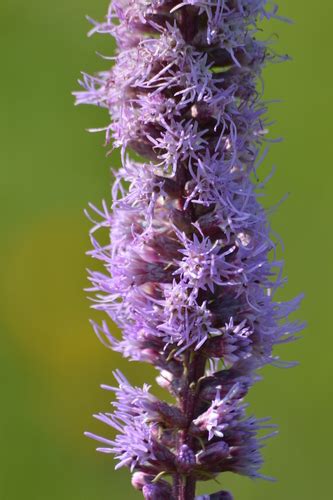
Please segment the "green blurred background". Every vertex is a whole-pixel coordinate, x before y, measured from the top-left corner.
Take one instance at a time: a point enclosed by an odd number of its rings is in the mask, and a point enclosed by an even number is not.
[[[90,314],[85,296],[87,257],[89,224],[82,211],[89,201],[97,203],[103,198],[109,199],[109,166],[119,164],[119,155],[106,159],[102,148],[103,136],[86,134],[85,128],[107,124],[106,112],[88,107],[74,108],[71,93],[81,70],[92,72],[104,67],[106,63],[96,57],[95,50],[110,54],[111,38],[85,38],[88,27],[84,14],[101,19],[106,10],[108,0],[0,0],[1,79],[1,208],[2,222],[0,302],[2,331],[0,357],[1,402],[0,431],[0,499],[5,500],[116,500],[141,498],[131,487],[127,471],[115,472],[113,458],[94,453],[94,443],[82,437],[83,430],[104,431],[90,418],[93,411],[108,409],[108,395],[99,389],[99,383],[112,383],[112,369],[120,366],[137,384],[153,377],[151,371],[140,365],[125,362],[99,344],[88,324]],[[271,440],[265,453],[266,461],[264,472],[279,478],[275,484],[226,475],[223,484],[234,492],[236,500],[319,500],[331,498],[331,437],[332,407],[330,367],[333,344],[328,311],[331,306],[332,252],[332,138],[332,2],[328,0],[315,4],[309,0],[280,0],[281,13],[296,20],[294,26],[274,23],[270,30],[279,32],[278,48],[291,54],[294,62],[270,67],[265,73],[267,98],[281,98],[283,103],[271,105],[270,115],[277,120],[273,134],[286,137],[282,144],[273,146],[267,164],[279,166],[268,190],[270,203],[278,201],[286,191],[292,194],[272,218],[273,227],[284,238],[286,265],[289,283],[282,295],[287,299],[303,290],[307,294],[299,315],[307,320],[308,326],[304,339],[284,349],[283,358],[300,360],[300,366],[294,370],[265,369],[265,380],[256,386],[249,400],[257,416],[271,415],[280,428],[280,436]],[[216,490],[216,485],[208,484],[200,492]]]

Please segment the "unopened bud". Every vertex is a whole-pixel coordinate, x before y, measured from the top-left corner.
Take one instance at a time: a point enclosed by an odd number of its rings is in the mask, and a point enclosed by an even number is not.
[[[151,439],[151,449],[152,453],[161,466],[164,467],[169,470],[175,470],[176,458],[174,454],[165,446],[155,439]]]
[[[187,421],[179,409],[175,406],[170,405],[162,401],[157,400],[153,401],[148,400],[142,402],[142,407],[149,413],[147,414],[154,418],[164,422],[169,426],[173,427],[182,428],[186,426]]]
[[[172,490],[170,484],[165,481],[159,481],[157,482],[144,485],[142,490],[145,500],[170,500],[172,497]]]
[[[185,444],[180,447],[177,458],[177,462],[179,469],[183,472],[188,472],[192,470],[196,463],[196,459],[195,455],[193,451],[188,445]]]
[[[142,472],[135,472],[132,476],[131,482],[133,487],[138,490],[142,490],[145,484],[148,484],[152,482],[154,478],[154,476],[149,474],[146,474]]]
[[[219,441],[208,446],[202,451],[197,455],[199,463],[206,464],[219,462],[227,458],[229,454],[229,448],[228,444],[224,441]]]
[[[210,500],[233,500],[233,496],[230,492],[226,491],[222,491],[215,493],[210,496]]]
[[[162,370],[158,376],[156,378],[157,383],[163,388],[169,390],[170,387],[173,380],[173,374],[166,370]]]
[[[170,218],[173,224],[179,229],[187,234],[189,234],[193,231],[193,227],[192,223],[191,218],[187,212],[181,210],[173,209],[171,213],[171,217]]]
[[[231,493],[227,491],[222,491],[208,495],[204,495],[195,497],[195,500],[233,500],[233,497]]]

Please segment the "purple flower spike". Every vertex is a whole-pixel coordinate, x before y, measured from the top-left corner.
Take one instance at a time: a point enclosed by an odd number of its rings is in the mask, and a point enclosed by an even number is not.
[[[115,171],[111,208],[103,201],[101,209],[91,206],[89,217],[93,223],[90,256],[104,264],[104,271],[91,271],[89,275],[94,308],[104,313],[105,320],[92,326],[102,343],[130,360],[151,363],[158,370],[157,383],[174,397],[174,404],[159,400],[146,384],[141,388],[135,387],[117,370],[114,374],[117,386],[101,386],[115,395],[111,411],[94,416],[111,428],[111,436],[87,435],[103,444],[97,450],[115,456],[117,468],[127,466],[133,475],[132,484],[147,499],[194,500],[197,481],[213,479],[223,472],[233,472],[255,478],[261,477],[263,436],[257,433],[272,427],[265,420],[247,416],[243,398],[259,378],[255,371],[267,364],[284,365],[273,353],[274,345],[293,341],[302,325],[287,318],[299,305],[299,298],[283,303],[275,299],[276,292],[284,282],[282,262],[276,259],[276,244],[272,236],[266,213],[259,200],[264,183],[258,183],[257,170],[267,154],[263,147],[267,130],[266,108],[257,84],[265,64],[276,57],[260,37],[259,21],[276,17],[277,8],[267,0],[113,0],[104,23],[93,22],[91,33],[111,34],[119,48],[110,67],[94,76],[82,75],[82,92],[76,92],[77,103],[94,104],[109,111],[110,121],[104,128],[107,143],[121,149],[121,167]],[[221,491],[198,499],[232,500],[231,492]],[[118,337],[110,332],[107,320],[112,320],[122,331]],[[108,233],[100,243],[99,232]]]

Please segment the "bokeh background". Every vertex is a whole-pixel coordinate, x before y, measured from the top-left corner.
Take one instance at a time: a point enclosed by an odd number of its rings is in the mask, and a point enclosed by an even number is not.
[[[101,430],[90,416],[96,410],[107,410],[109,396],[98,388],[100,383],[112,383],[112,369],[120,366],[135,383],[153,379],[153,372],[140,365],[125,362],[99,344],[88,324],[90,313],[83,288],[87,285],[85,268],[91,264],[84,252],[89,249],[88,233],[89,225],[82,212],[89,200],[97,204],[103,198],[109,200],[109,166],[119,164],[119,154],[106,159],[102,135],[88,135],[84,129],[108,123],[105,112],[89,107],[74,108],[71,93],[81,70],[91,72],[104,67],[106,63],[96,57],[95,50],[109,55],[113,47],[110,38],[86,38],[88,27],[84,14],[101,19],[106,10],[108,0],[0,0],[1,92],[1,148],[1,243],[0,318],[1,330],[0,369],[1,392],[0,433],[0,499],[5,500],[119,500],[141,498],[131,487],[127,471],[115,472],[113,458],[94,453],[94,443],[81,436],[84,430]],[[287,299],[304,290],[306,297],[298,316],[307,320],[308,327],[302,340],[284,349],[283,358],[300,360],[300,366],[293,370],[265,369],[265,380],[257,385],[249,399],[257,416],[271,415],[280,428],[280,436],[271,440],[265,452],[266,461],[264,472],[279,479],[275,484],[226,475],[222,485],[233,490],[236,500],[323,500],[332,498],[332,389],[331,366],[333,338],[330,326],[333,236],[332,223],[332,66],[332,1],[280,0],[282,14],[294,19],[295,25],[273,23],[269,30],[276,33],[277,49],[293,56],[293,62],[270,67],[265,73],[267,99],[278,98],[283,102],[271,106],[270,114],[276,121],[273,130],[275,136],[285,136],[285,142],[272,147],[267,166],[276,165],[277,171],[268,189],[267,203],[276,203],[287,191],[291,195],[272,217],[273,228],[284,238],[286,266],[289,283],[280,295]],[[218,487],[210,483],[199,491],[213,491]]]

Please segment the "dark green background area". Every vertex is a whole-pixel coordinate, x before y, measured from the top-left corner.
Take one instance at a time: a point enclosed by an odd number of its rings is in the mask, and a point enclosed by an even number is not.
[[[105,67],[106,62],[96,57],[95,50],[108,54],[112,51],[111,39],[85,36],[88,26],[84,14],[101,19],[106,10],[108,0],[0,0],[1,91],[0,150],[1,172],[1,243],[0,322],[2,330],[0,356],[1,406],[0,423],[0,499],[5,500],[118,500],[141,498],[131,489],[127,471],[115,472],[113,458],[94,453],[94,443],[81,436],[84,430],[108,432],[90,417],[93,412],[108,409],[109,395],[99,389],[99,383],[112,383],[112,370],[119,366],[136,384],[153,378],[153,372],[142,365],[128,363],[101,346],[90,329],[88,303],[82,290],[86,284],[86,267],[91,264],[84,253],[89,247],[88,234],[89,224],[82,213],[89,200],[97,204],[102,198],[109,199],[109,166],[119,164],[119,154],[106,158],[102,149],[103,135],[88,135],[84,128],[104,126],[108,119],[104,111],[88,107],[74,108],[70,92],[77,87],[76,80],[81,70],[91,72]],[[332,264],[332,116],[332,1],[280,0],[281,13],[296,20],[294,25],[275,23],[268,29],[279,34],[277,48],[292,55],[293,62],[271,67],[265,71],[266,97],[282,99],[282,103],[270,105],[270,116],[276,120],[272,134],[285,137],[283,144],[273,145],[266,165],[277,165],[277,171],[267,190],[267,203],[274,204],[287,192],[291,195],[272,217],[273,228],[284,238],[286,266],[289,283],[281,293],[284,299],[304,291],[306,295],[299,316],[309,323],[303,340],[281,350],[283,359],[300,360],[300,366],[292,370],[265,368],[265,379],[254,388],[250,397],[251,409],[259,416],[271,415],[280,428],[280,435],[272,440],[266,450],[264,473],[279,478],[274,484],[226,475],[221,481],[234,492],[236,500],[323,500],[332,498],[331,460],[332,404],[331,364],[333,341],[330,323]],[[200,491],[213,491],[219,486],[208,483]]]

